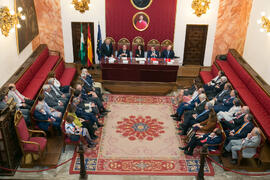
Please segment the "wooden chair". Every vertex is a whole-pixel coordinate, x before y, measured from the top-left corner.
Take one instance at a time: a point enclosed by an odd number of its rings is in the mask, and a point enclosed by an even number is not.
[[[154,39],[153,39],[149,41],[148,40],[147,47],[147,51],[149,51],[150,50],[153,45],[157,51],[160,51],[160,42],[158,40]]]
[[[260,129],[261,140],[260,145],[257,147],[242,147],[241,150],[237,151],[238,157],[237,164],[239,167],[243,158],[244,160],[243,154],[243,150],[247,148],[256,148],[256,154],[252,157],[247,159],[249,159],[250,159],[254,161],[255,161],[258,166],[261,165],[260,160],[260,153],[265,143],[266,139],[266,138]],[[244,158],[246,159],[248,158]]]
[[[115,40],[111,37],[106,37],[105,41],[106,39],[110,39],[111,42],[113,47],[113,55],[115,55],[116,48],[116,44]]]
[[[138,36],[134,38],[132,42],[132,51],[134,58],[135,56],[135,52],[138,46],[141,45],[143,46],[143,49],[145,49],[145,43],[143,38],[139,36]]]
[[[121,38],[118,42],[118,49],[117,47],[118,50],[122,48],[123,45],[126,45],[128,50],[130,50],[130,41],[126,38]]]
[[[173,50],[173,45],[172,41],[171,41],[167,39],[168,40],[164,40],[161,44],[161,51],[165,50],[167,47],[167,46],[171,45]]]
[[[24,163],[26,163],[26,156],[27,154],[31,154],[32,159],[35,159],[34,156],[35,153],[40,159],[47,150],[47,143],[46,134],[44,131],[38,130],[31,130],[27,128],[24,118],[22,115],[21,111],[16,111],[14,119],[14,122],[17,135],[20,145],[21,150],[23,154]],[[40,134],[44,136],[44,137],[31,136],[35,134]]]

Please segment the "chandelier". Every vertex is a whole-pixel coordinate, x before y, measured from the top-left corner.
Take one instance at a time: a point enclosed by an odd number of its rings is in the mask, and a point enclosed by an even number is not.
[[[193,0],[192,5],[192,9],[195,10],[194,14],[196,14],[199,18],[202,14],[206,14],[206,13],[209,8],[210,0]]]
[[[23,20],[25,20],[25,16],[21,13],[23,9],[20,7],[18,7],[18,13],[13,12],[15,11],[10,11],[8,7],[2,7],[4,8],[0,8],[0,26],[2,34],[7,37],[9,33],[14,27],[15,25],[17,28],[21,28],[21,26],[19,22],[19,18]]]
[[[83,13],[88,10],[89,10],[89,8],[90,0],[72,0],[72,4],[74,5],[74,8],[82,13]]]
[[[263,32],[267,32],[267,36],[268,34],[270,37],[270,17],[267,18],[265,15],[265,12],[262,12],[261,15],[262,15],[261,19],[260,19],[256,22],[261,25],[260,31]]]

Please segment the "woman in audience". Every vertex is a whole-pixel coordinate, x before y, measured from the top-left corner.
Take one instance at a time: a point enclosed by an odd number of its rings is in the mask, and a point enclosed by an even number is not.
[[[142,45],[138,45],[138,46],[135,52],[135,57],[140,58],[144,58],[145,57],[144,50],[143,46]]]
[[[74,123],[76,126],[81,128],[82,127],[87,129],[92,140],[93,138],[93,140],[97,139],[98,136],[95,135],[95,128],[94,130],[93,125],[95,124],[90,121],[85,120],[81,118],[78,118],[75,112],[76,112],[76,106],[75,106],[72,104],[71,104],[68,109],[68,116],[70,116],[74,117]]]
[[[83,136],[87,142],[89,148],[94,147],[96,143],[91,142],[89,134],[86,128],[82,128],[75,125],[74,122],[74,118],[75,117],[67,115],[69,116],[66,117],[65,127],[65,131],[67,135],[68,134],[70,139],[72,140],[70,141],[78,141],[80,138],[80,136]]]
[[[220,122],[221,120],[222,119],[223,119],[227,121],[231,121],[233,118],[235,113],[236,115],[240,110],[241,112],[241,107],[240,100],[237,98],[236,97],[233,101],[233,105],[234,103],[233,107],[231,107],[229,111],[221,111],[217,113],[217,118]]]

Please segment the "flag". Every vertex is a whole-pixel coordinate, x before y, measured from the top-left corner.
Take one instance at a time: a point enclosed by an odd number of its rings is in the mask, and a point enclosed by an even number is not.
[[[101,59],[101,50],[102,40],[101,33],[100,24],[98,24],[98,28],[97,43],[97,51],[99,62]]]
[[[87,63],[88,67],[92,66],[93,62],[93,53],[92,48],[91,37],[89,23],[88,26],[88,31],[87,46],[88,53],[87,58]]]
[[[80,49],[79,56],[81,60],[81,62],[84,66],[86,62],[85,61],[85,53],[84,42],[84,38],[82,24],[81,25],[81,34],[80,45]]]

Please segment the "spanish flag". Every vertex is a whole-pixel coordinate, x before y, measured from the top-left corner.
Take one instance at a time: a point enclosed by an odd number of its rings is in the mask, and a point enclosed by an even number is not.
[[[87,46],[88,53],[87,56],[87,63],[88,67],[92,66],[93,62],[93,53],[91,39],[90,28],[88,23],[88,31]]]

